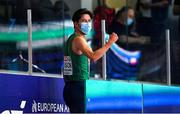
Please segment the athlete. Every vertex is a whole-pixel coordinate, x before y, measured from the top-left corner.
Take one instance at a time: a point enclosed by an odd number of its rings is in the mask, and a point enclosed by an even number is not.
[[[66,43],[65,49],[64,64],[64,77],[65,85],[63,93],[64,99],[65,102],[70,109],[71,114],[72,113],[85,113],[86,111],[86,101],[85,103],[86,93],[85,89],[86,87],[86,80],[89,79],[89,67],[88,69],[89,60],[96,61],[102,57],[108,50],[111,46],[112,44],[118,40],[118,36],[114,33],[111,34],[109,39],[106,44],[102,47],[95,51],[92,50],[88,45],[86,40],[86,36],[90,31],[92,27],[92,20],[93,16],[91,12],[89,10],[85,9],[78,9],[73,15],[72,19],[74,26],[75,31],[68,39]]]

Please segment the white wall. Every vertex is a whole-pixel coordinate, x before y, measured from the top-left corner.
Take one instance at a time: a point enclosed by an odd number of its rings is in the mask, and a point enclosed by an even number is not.
[[[90,10],[91,11],[93,11],[92,7],[93,1],[94,0],[81,0],[81,8],[86,8]]]

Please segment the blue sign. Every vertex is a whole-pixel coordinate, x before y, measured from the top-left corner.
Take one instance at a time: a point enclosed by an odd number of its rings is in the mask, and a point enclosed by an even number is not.
[[[97,80],[99,81],[93,80],[88,80],[86,84],[86,92],[87,112],[94,113],[129,113],[160,113],[180,113],[180,87],[151,84],[147,84],[133,83],[118,81],[103,81]]]
[[[94,113],[128,113],[142,113],[142,111],[145,113],[180,113],[180,87],[170,86],[166,86],[151,84],[147,84],[133,83],[118,81],[108,81],[92,80],[88,80],[86,84],[86,106],[87,112]],[[64,102],[63,97],[63,92],[64,82],[62,78],[44,77],[26,75],[22,75],[4,74],[0,73],[0,114],[14,114],[37,113],[69,113],[69,109]]]
[[[143,85],[144,95],[144,112],[147,113],[174,113],[179,114],[180,112],[180,87],[170,86],[154,85],[149,84],[145,84]]]
[[[0,113],[5,114],[13,114],[34,113],[65,113],[69,112],[69,108],[65,105],[63,98],[63,92],[64,82],[62,78],[57,78],[43,77],[24,75],[20,75],[4,74],[0,74]]]
[[[94,113],[136,113],[141,113],[142,111],[142,91],[141,84],[131,83],[122,82],[118,81],[98,81],[88,80],[86,84],[86,92],[87,112]]]

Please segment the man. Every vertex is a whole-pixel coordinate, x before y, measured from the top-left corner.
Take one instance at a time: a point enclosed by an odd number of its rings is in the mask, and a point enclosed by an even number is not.
[[[132,47],[132,44],[135,44],[136,47],[136,44],[143,44],[148,43],[150,38],[149,37],[141,36],[136,32],[135,21],[134,21],[135,16],[135,12],[134,11],[131,7],[125,7],[127,6],[123,7],[117,12],[114,22],[113,20],[113,22],[111,30],[117,34],[120,38],[117,43],[117,44],[122,46],[122,44],[126,44],[125,45],[124,49],[126,46],[127,48],[126,43],[130,43]],[[134,45],[133,48],[131,49],[134,49]]]
[[[116,34],[112,33],[110,36],[110,38],[106,44],[101,48],[93,52],[91,48],[88,46],[85,35],[87,35],[91,29],[92,23],[91,24],[92,18],[93,16],[91,12],[86,9],[78,9],[74,14],[72,18],[72,19],[74,26],[75,31],[69,38],[66,43],[64,61],[64,75],[65,85],[63,95],[64,95],[64,99],[67,105],[68,106],[69,106],[71,114],[72,113],[81,113],[86,112],[85,93],[85,88],[85,83],[86,81],[89,77],[88,59],[90,59],[94,61],[96,61],[102,57],[108,50],[112,44],[112,43],[116,42],[118,38]]]
[[[118,36],[121,36],[123,33],[123,36],[126,32],[128,36],[129,35],[130,35],[134,26],[134,20],[135,14],[133,9],[129,7],[125,7],[127,6],[123,7],[119,10],[118,10],[116,15],[115,20],[112,25],[112,32],[113,30],[116,34],[117,33]],[[127,29],[128,26],[128,31]]]

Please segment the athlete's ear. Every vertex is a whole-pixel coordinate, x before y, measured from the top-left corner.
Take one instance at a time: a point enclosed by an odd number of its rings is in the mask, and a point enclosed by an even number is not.
[[[78,22],[72,22],[74,23],[74,27],[77,27],[79,25]]]
[[[74,28],[77,30],[75,31],[80,31],[80,26],[78,22],[74,22]]]

